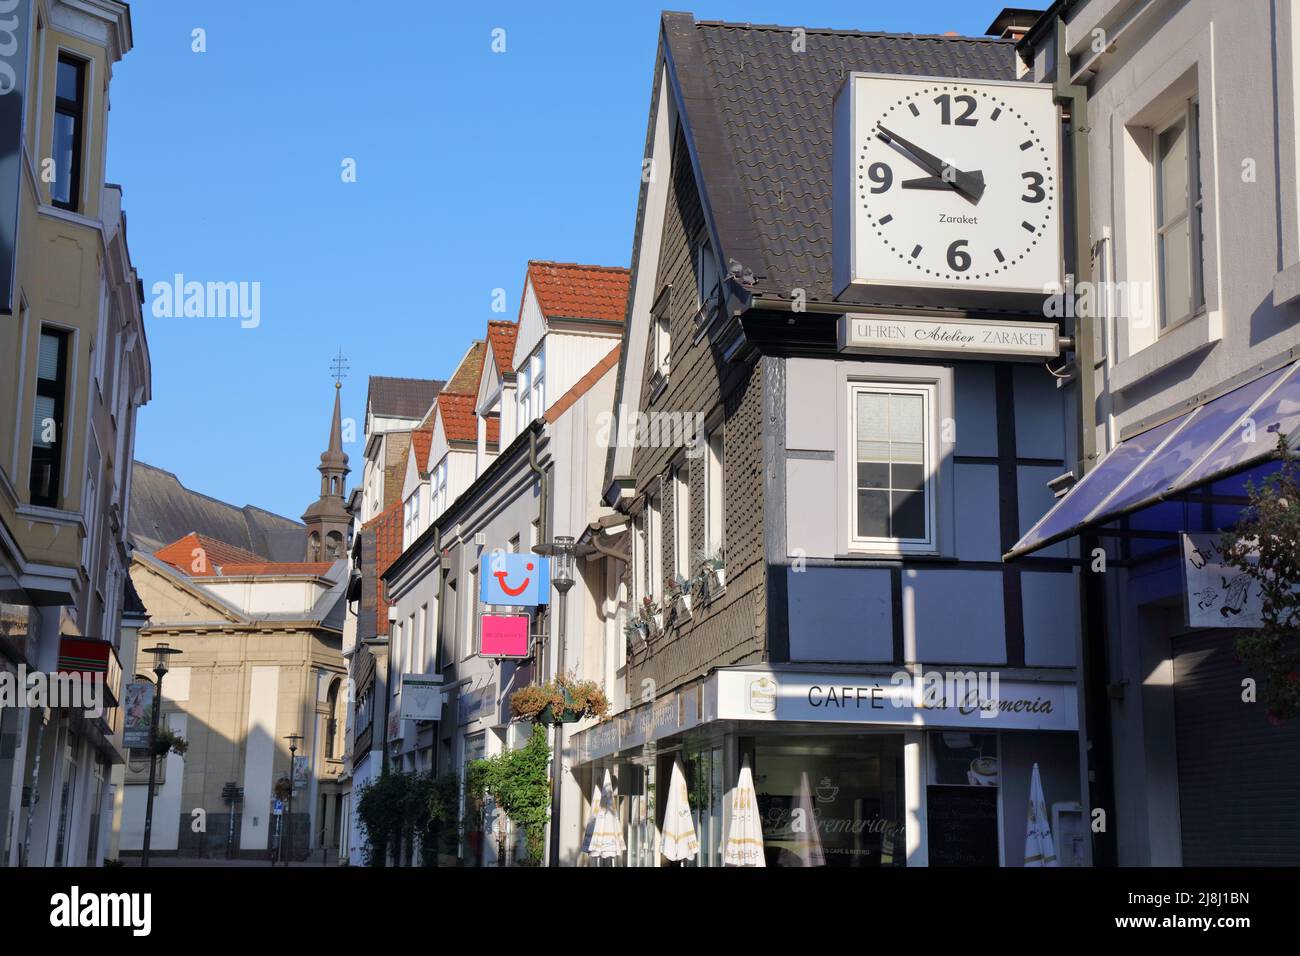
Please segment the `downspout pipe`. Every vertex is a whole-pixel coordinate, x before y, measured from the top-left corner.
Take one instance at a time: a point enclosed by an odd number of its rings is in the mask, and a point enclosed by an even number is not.
[[[1109,672],[1105,598],[1102,579],[1093,571],[1090,557],[1099,544],[1094,536],[1080,535],[1081,573],[1079,577],[1080,626],[1078,643],[1083,687],[1080,696],[1081,728],[1079,762],[1082,786],[1087,788],[1088,820],[1092,833],[1092,861],[1095,866],[1117,866],[1116,824],[1112,734],[1108,696]],[[1055,100],[1069,112],[1068,143],[1072,185],[1070,198],[1073,236],[1067,247],[1067,265],[1072,282],[1065,292],[1072,297],[1082,282],[1092,284],[1088,101],[1087,86],[1072,83],[1065,17],[1072,4],[1067,2],[1059,6],[1053,26],[1054,55],[1053,82]],[[1074,308],[1073,342],[1078,389],[1077,452],[1076,472],[1081,480],[1097,461],[1096,433],[1096,359],[1094,347],[1094,318],[1089,307],[1085,314]],[[1100,809],[1105,813],[1105,828],[1100,832],[1092,831],[1092,813]]]

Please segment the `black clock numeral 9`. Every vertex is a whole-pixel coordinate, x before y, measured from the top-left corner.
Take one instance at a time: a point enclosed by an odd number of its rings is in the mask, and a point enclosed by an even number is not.
[[[955,240],[947,249],[947,261],[950,268],[956,272],[964,272],[971,266],[971,255],[962,248],[968,245],[968,240]]]
[[[1033,171],[1020,174],[1028,183],[1029,194],[1021,197],[1023,201],[1031,203],[1038,203],[1044,200],[1046,194],[1042,186],[1044,179],[1043,175]]]
[[[878,184],[879,188],[870,188],[873,194],[885,193],[892,185],[893,177],[891,168],[883,162],[875,162],[868,168],[868,176],[873,182]]]
[[[941,125],[976,126],[978,121],[972,117],[978,103],[973,96],[961,95],[954,98],[945,93],[933,99],[935,103],[941,106]],[[964,112],[953,121],[951,114],[951,103],[953,99],[965,107]]]

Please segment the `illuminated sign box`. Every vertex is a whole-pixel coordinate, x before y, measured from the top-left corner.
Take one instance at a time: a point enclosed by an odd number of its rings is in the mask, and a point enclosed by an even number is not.
[[[481,619],[480,656],[494,658],[507,658],[522,659],[530,656],[530,620],[527,614],[521,615],[484,615]]]

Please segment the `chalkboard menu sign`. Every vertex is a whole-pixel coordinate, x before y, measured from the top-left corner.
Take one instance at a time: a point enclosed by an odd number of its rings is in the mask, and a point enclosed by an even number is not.
[[[997,812],[997,788],[964,786],[929,786],[927,790],[927,808],[929,865],[934,867],[953,866],[982,866],[995,867],[999,865]]]

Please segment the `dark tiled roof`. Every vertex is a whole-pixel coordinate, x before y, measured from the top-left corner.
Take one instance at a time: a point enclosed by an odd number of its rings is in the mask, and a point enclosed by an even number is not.
[[[439,380],[370,376],[367,402],[370,413],[384,417],[419,419],[424,415],[445,383]]]
[[[832,149],[833,97],[850,71],[977,79],[1015,80],[1015,44],[1010,40],[806,29],[804,52],[792,50],[792,28],[694,21],[689,14],[664,14],[664,30],[680,83],[702,173],[725,255],[753,272],[758,290],[788,297],[799,287],[813,300],[832,300]]]
[[[135,548],[151,553],[192,532],[241,548],[263,561],[300,561],[305,551],[305,527],[298,522],[251,506],[238,507],[185,488],[174,474],[135,460],[133,467],[129,513],[129,535]]]
[[[622,323],[625,319],[630,270],[620,267],[610,267],[543,261],[529,261],[528,274],[542,311],[549,318],[597,319]]]
[[[446,393],[475,396],[478,390],[486,354],[486,345],[484,341],[476,340],[471,345],[442,391]]]

